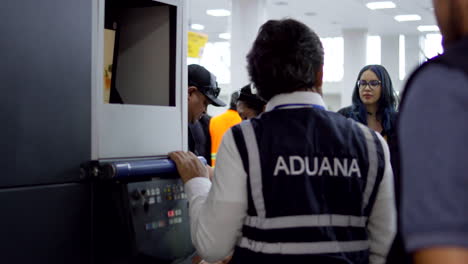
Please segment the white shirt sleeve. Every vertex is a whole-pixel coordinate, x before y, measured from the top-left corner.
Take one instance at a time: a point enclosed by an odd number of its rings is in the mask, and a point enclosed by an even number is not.
[[[245,218],[247,214],[247,176],[245,171],[231,131],[229,129],[225,134],[217,154],[217,162],[212,183],[206,178],[198,177],[190,180],[185,184],[185,188],[189,202],[189,210],[192,241],[199,255],[205,260],[211,262],[222,260],[233,252],[237,240],[241,235],[241,229]]]
[[[383,138],[377,133],[376,133],[383,147],[385,159],[385,169],[383,177],[379,187],[375,202],[369,219],[368,228],[370,243],[370,264],[382,264],[386,262],[386,258],[395,237],[397,225],[396,222],[396,213],[394,193],[394,181],[392,169],[390,161],[389,149],[387,144]]]

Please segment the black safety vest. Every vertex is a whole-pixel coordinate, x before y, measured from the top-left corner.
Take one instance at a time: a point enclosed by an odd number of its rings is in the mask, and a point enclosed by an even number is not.
[[[384,171],[385,163],[383,148],[376,134],[368,128],[338,114],[315,108],[276,109],[263,114],[258,118],[246,121],[232,128],[233,135],[247,175],[248,195],[248,211],[242,230],[242,235],[237,244],[231,263],[369,263],[369,247],[367,224]]]

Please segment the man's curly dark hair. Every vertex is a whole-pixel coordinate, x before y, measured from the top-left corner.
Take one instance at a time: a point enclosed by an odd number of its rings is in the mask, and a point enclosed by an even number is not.
[[[283,93],[289,93],[300,90],[313,88],[316,82],[316,74],[322,67],[324,60],[324,53],[321,41],[317,35],[311,29],[301,22],[291,19],[284,19],[282,20],[270,20],[263,24],[254,43],[252,48],[247,56],[248,66],[248,70],[251,80],[257,88],[259,96],[268,101],[275,95]]]

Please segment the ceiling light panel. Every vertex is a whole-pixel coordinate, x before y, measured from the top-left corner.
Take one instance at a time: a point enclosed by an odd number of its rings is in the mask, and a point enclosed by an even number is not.
[[[396,8],[396,4],[394,2],[390,1],[383,1],[379,2],[370,2],[366,4],[367,7],[372,10],[385,9]]]
[[[394,17],[395,20],[399,22],[417,21],[420,21],[422,19],[421,16],[420,16],[416,14],[409,14],[407,15],[398,15]]]
[[[222,33],[217,36],[222,39],[229,40],[231,38],[231,34],[229,33]]]
[[[420,27],[419,25],[417,29],[421,32],[431,32],[440,31],[438,26],[434,25],[421,25]]]
[[[228,10],[224,9],[210,9],[206,11],[207,14],[213,16],[217,17],[221,17],[230,16],[231,14],[232,13]]]
[[[206,27],[204,25],[198,24],[192,24],[191,27],[191,29],[196,30],[202,30]]]

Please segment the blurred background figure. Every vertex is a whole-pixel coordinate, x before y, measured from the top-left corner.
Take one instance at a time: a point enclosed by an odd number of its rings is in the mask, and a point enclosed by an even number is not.
[[[212,118],[209,124],[209,133],[211,137],[211,165],[215,167],[216,159],[216,155],[223,136],[226,131],[231,127],[241,122],[241,118],[236,110],[236,104],[239,97],[239,91],[235,91],[237,92],[232,93],[230,102],[229,109],[223,113]]]
[[[240,90],[240,95],[237,104],[237,109],[240,116],[243,120],[250,119],[257,116],[265,110],[266,101],[261,98],[255,93],[252,92],[252,86],[253,85],[249,84],[245,86]]]
[[[399,146],[401,154],[402,203],[401,210],[402,232],[406,248],[412,254],[415,264],[468,264],[468,150],[467,146],[468,124],[468,0],[433,0],[434,8],[438,23],[444,38],[444,53],[427,62],[410,77],[404,91],[398,127]]]

